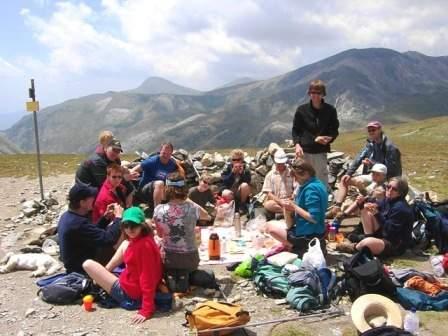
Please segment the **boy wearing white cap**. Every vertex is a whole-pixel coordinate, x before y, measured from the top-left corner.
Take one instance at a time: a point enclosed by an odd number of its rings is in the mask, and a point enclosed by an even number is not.
[[[283,214],[283,209],[280,201],[291,198],[294,188],[294,179],[288,166],[287,165],[288,158],[283,149],[279,148],[276,151],[273,158],[275,165],[271,171],[266,175],[263,186],[262,191],[266,196],[263,206],[269,213],[275,214],[279,213]]]
[[[378,187],[382,187],[383,191],[387,176],[387,167],[383,164],[377,163],[373,165],[370,174],[357,176],[350,180],[349,184],[340,183],[335,198],[335,204],[334,206],[327,215],[327,217],[341,216],[341,207],[347,195],[349,185],[355,186],[359,189],[360,193],[356,200],[355,204],[346,209],[342,215],[348,215],[357,208],[356,204],[364,202],[367,196],[373,196],[374,192]]]

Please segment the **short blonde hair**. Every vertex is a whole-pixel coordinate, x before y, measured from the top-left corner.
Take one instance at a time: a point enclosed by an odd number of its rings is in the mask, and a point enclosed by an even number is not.
[[[101,131],[98,138],[98,142],[104,147],[108,145],[108,144],[111,140],[114,137],[112,132],[107,130],[103,130],[105,131]]]
[[[233,149],[230,154],[231,159],[236,158],[241,158],[241,160],[244,160],[244,151],[241,149]]]

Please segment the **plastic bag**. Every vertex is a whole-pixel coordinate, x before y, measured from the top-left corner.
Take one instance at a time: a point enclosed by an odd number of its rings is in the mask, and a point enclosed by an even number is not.
[[[303,255],[302,262],[302,267],[305,268],[309,268],[313,267],[317,269],[318,269],[326,267],[326,261],[323,253],[321,249],[320,243],[318,238],[313,238],[309,243],[308,247],[308,251]]]
[[[267,221],[266,222],[266,217],[264,214],[260,214],[254,219],[249,220],[246,225],[246,230],[251,232],[252,231],[258,231],[263,232],[265,228]]]
[[[235,205],[234,201],[229,202],[231,203],[226,203],[218,205],[216,208],[216,216],[214,221],[214,225],[216,226],[220,226],[227,227],[233,226],[233,222],[235,213]]]

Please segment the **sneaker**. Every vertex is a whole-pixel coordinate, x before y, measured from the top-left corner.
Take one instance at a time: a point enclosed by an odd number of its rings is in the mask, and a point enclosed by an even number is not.
[[[356,243],[341,242],[343,243],[338,243],[336,246],[336,250],[340,252],[346,253],[350,253],[352,254],[356,252],[356,247],[355,249]]]

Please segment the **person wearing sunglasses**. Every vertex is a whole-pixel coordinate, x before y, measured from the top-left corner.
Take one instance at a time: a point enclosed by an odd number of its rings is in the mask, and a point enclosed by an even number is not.
[[[88,185],[92,187],[100,188],[106,179],[107,173],[106,169],[109,164],[114,163],[121,164],[120,156],[123,151],[122,149],[121,142],[116,138],[112,137],[104,147],[103,152],[97,151],[81,164],[76,173],[76,183]]]
[[[298,254],[300,259],[306,251],[309,243],[314,238],[319,238],[322,250],[326,253],[326,248],[324,236],[325,230],[325,212],[328,201],[328,195],[326,187],[316,176],[316,171],[310,163],[302,159],[296,159],[291,166],[292,174],[299,185],[300,186],[296,195],[294,201],[282,200],[282,206],[285,211],[285,219],[287,227],[283,227],[279,223],[273,222],[269,222],[266,227],[266,232],[270,234],[272,237],[281,242],[294,253]]]
[[[240,149],[233,149],[230,154],[231,161],[222,172],[221,175],[223,182],[223,188],[220,190],[229,189],[234,193],[236,205],[236,210],[243,214],[247,212],[247,202],[251,192],[251,174],[249,169],[244,162],[244,152]]]
[[[336,108],[323,100],[326,95],[326,87],[323,81],[319,80],[312,80],[308,89],[309,102],[298,107],[294,115],[292,131],[292,135],[295,146],[296,158],[302,158],[311,163],[316,172],[316,176],[328,187],[327,153],[330,152],[330,145],[338,135],[339,123]]]
[[[393,177],[386,186],[386,196],[384,200],[378,203],[368,202],[364,204],[361,213],[361,220],[365,234],[363,239],[356,243],[339,243],[336,247],[337,250],[353,253],[360,250],[366,246],[371,250],[373,254],[384,258],[402,255],[411,244],[412,240],[412,227],[414,220],[413,212],[405,198],[409,190],[408,183],[403,177]]]
[[[109,204],[117,203],[124,208],[129,207],[132,203],[132,193],[127,196],[126,187],[122,183],[124,172],[124,168],[116,163],[111,163],[107,168],[107,177],[100,190],[96,198],[93,209],[92,214],[92,222],[95,223],[102,217],[105,212]],[[110,218],[111,220],[114,218]]]
[[[121,224],[121,228],[126,238],[121,244],[113,257],[105,267],[93,260],[86,260],[82,265],[86,273],[101,287],[122,307],[128,310],[139,310],[131,319],[132,324],[139,324],[150,318],[155,311],[155,296],[157,288],[162,278],[162,262],[159,249],[154,239],[152,231],[145,221],[145,216],[143,211],[138,207],[132,207],[124,210]],[[123,262],[125,266],[125,268],[118,278],[112,271]]]
[[[190,188],[188,195],[188,198],[200,206],[205,209],[208,203],[215,205],[216,201],[210,187],[211,176],[206,173],[203,173],[200,178],[198,186]]]
[[[384,164],[386,167],[386,178],[388,179],[402,175],[401,154],[399,150],[391,140],[386,136],[382,130],[382,124],[378,121],[372,121],[367,124],[366,128],[368,135],[367,142],[363,149],[359,152],[349,167],[346,173],[341,179],[342,188],[340,188],[339,195],[336,200],[334,214],[339,209],[350,185],[360,188],[365,188],[368,184],[372,182],[372,177],[371,173],[376,164]],[[363,165],[362,174],[359,176],[354,176],[361,164]]]

